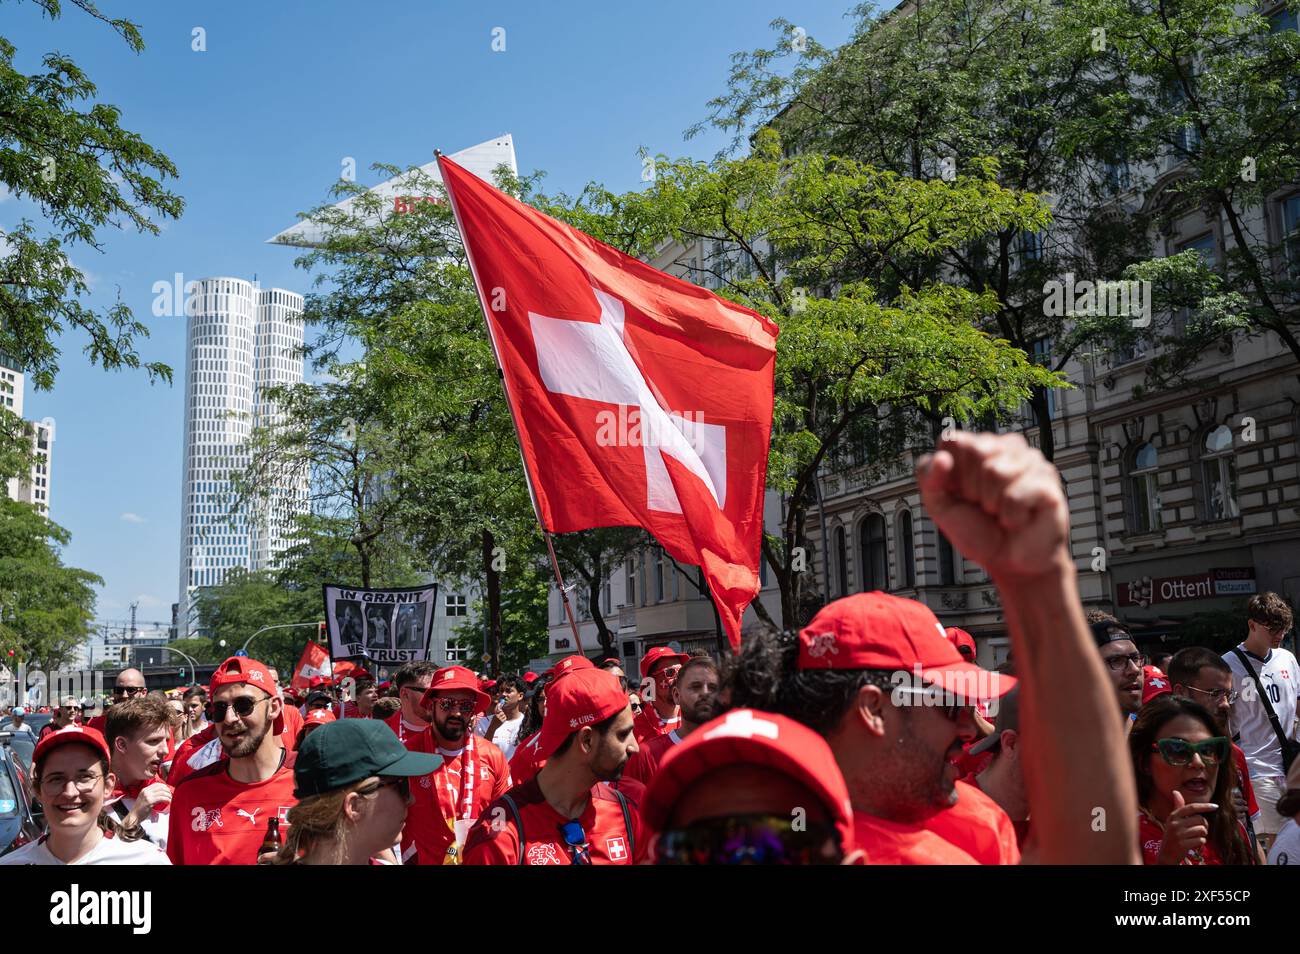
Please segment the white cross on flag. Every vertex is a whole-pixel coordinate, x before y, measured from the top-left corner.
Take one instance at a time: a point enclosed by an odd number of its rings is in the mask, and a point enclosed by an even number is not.
[[[758,591],[764,492],[772,416],[777,327],[771,320],[626,255],[500,192],[443,156],[440,170],[467,250],[512,409],[538,515],[544,530],[561,533],[608,526],[643,526],[677,561],[701,566],[732,644],[739,645],[741,615]]]

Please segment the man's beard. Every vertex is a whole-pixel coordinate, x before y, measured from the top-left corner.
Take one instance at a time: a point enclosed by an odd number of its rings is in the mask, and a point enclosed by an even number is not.
[[[230,758],[241,758],[249,756],[260,747],[270,728],[269,723],[265,723],[258,729],[249,729],[242,738],[232,748],[228,747],[224,736],[220,739],[222,747]]]
[[[448,725],[446,721],[438,726],[438,733],[446,741],[455,743],[461,740],[464,736],[468,728],[468,720],[458,725]]]
[[[696,725],[702,725],[715,717],[718,706],[716,697],[710,697],[700,700],[690,707],[682,705],[680,709],[680,713],[682,720]]]

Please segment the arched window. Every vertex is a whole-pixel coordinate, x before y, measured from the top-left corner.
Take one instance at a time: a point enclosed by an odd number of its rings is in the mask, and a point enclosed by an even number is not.
[[[1132,528],[1135,533],[1148,533],[1162,529],[1161,508],[1158,485],[1158,452],[1151,443],[1145,443],[1136,449],[1130,474],[1130,489]]]
[[[910,510],[903,510],[899,515],[897,521],[896,548],[899,558],[901,577],[900,586],[907,588],[915,587],[915,564],[912,516]]]
[[[939,572],[939,579],[940,585],[955,585],[957,581],[956,556],[951,544],[943,533],[936,528],[938,544]]]
[[[1220,425],[1207,432],[1203,443],[1201,464],[1206,514],[1206,519],[1211,521],[1236,518],[1240,515],[1237,500],[1237,480],[1232,430],[1225,425]]]
[[[867,517],[860,526],[860,541],[863,587],[865,591],[888,590],[887,549],[884,518],[876,513]]]
[[[836,569],[837,595],[841,597],[848,595],[847,549],[845,528],[841,526],[835,529],[834,538]]]

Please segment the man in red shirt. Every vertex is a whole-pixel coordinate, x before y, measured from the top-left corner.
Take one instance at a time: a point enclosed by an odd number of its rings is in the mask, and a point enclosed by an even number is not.
[[[545,756],[540,754],[541,731],[539,730],[520,741],[509,763],[511,777],[514,784],[519,785],[533,778],[545,763]],[[585,656],[577,654],[562,659],[543,675],[543,684],[533,691],[543,693],[540,709],[544,724],[546,713],[547,697],[546,693],[550,686],[562,675],[579,670],[595,668],[593,663]]]
[[[644,796],[644,817],[654,864],[832,864],[861,863],[861,853],[854,850],[853,816],[847,789],[828,744],[809,728],[783,716],[739,708],[703,725],[667,756]]]
[[[442,756],[443,762],[435,772],[411,780],[412,801],[403,834],[403,845],[414,843],[419,865],[460,864],[469,830],[488,804],[511,787],[507,763],[498,746],[472,733],[473,719],[491,705],[491,697],[479,690],[477,677],[467,667],[451,666],[437,670],[419,705],[430,712],[433,719],[423,731],[407,740],[408,749]]]
[[[423,707],[422,700],[429,687],[438,668],[434,663],[427,661],[415,661],[403,664],[394,675],[392,684],[396,686],[401,709],[385,721],[405,745],[409,737],[421,734],[429,724],[430,712]]]
[[[963,660],[930,610],[919,603],[873,591],[838,600],[824,607],[797,636],[757,631],[742,645],[731,693],[732,704],[789,715],[828,739],[853,803],[856,842],[870,863],[1015,863],[1020,855],[1008,815],[983,792],[958,780],[949,760],[975,732],[970,706],[981,699],[999,700],[1017,680],[986,672]],[[1058,470],[1020,436],[951,431],[918,463],[917,476],[925,507],[937,527],[964,556],[982,565],[995,583],[1011,637],[1021,691],[1028,799],[1038,840],[1038,860],[1046,864],[1097,863],[1131,864],[1137,860],[1136,801],[1115,696],[1082,613],[1069,537],[1069,511]],[[1078,820],[1106,817],[1104,830]]]
[[[548,714],[540,734],[539,751],[546,763],[531,781],[515,787],[491,804],[471,831],[465,852],[465,863],[478,865],[631,864],[643,861],[648,850],[636,805],[606,783],[618,777],[630,756],[638,751],[627,694],[613,675],[593,667],[565,673],[547,689]]]
[[[166,701],[148,696],[140,696],[117,703],[107,713],[105,739],[111,753],[111,767],[117,783],[104,806],[123,827],[141,826],[145,838],[162,849],[166,848],[172,787],[160,776],[160,768],[168,753],[169,737],[174,716]]]
[[[227,659],[214,673],[210,688],[210,716],[225,758],[187,776],[174,790],[167,847],[169,858],[177,865],[255,864],[271,818],[279,817],[281,827],[287,825],[287,813],[294,804],[293,753],[279,741],[286,728],[283,703],[264,663],[238,656]]]
[[[649,650],[640,661],[640,671],[642,678],[640,695],[643,703],[641,711],[635,718],[635,731],[638,743],[643,743],[656,736],[665,735],[679,726],[680,715],[672,694],[672,687],[681,664],[689,658],[686,654],[679,653],[666,646],[659,646]]]
[[[713,718],[718,708],[719,675],[717,666],[708,655],[690,656],[681,666],[672,689],[672,697],[680,712],[680,724],[667,734],[654,736],[640,745],[640,751],[629,759],[623,778],[637,781],[648,787],[665,755],[703,724]]]

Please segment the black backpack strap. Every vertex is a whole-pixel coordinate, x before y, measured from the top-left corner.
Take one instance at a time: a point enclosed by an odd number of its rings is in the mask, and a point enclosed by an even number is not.
[[[625,795],[617,789],[610,787],[617,798],[621,807],[628,839],[629,855],[629,863],[635,863],[635,838],[632,821],[630,805]]]
[[[526,838],[523,824],[516,801],[507,793],[502,795],[502,799],[507,807],[511,815],[518,832],[519,842],[519,856],[518,865],[525,865],[525,858]]]
[[[1286,756],[1289,745],[1289,741],[1273,708],[1267,692],[1264,688],[1255,669],[1238,647],[1232,650],[1246,670],[1250,679],[1254,682],[1265,711],[1273,729],[1279,741],[1282,757],[1284,761],[1283,770],[1289,767],[1286,763]]]

